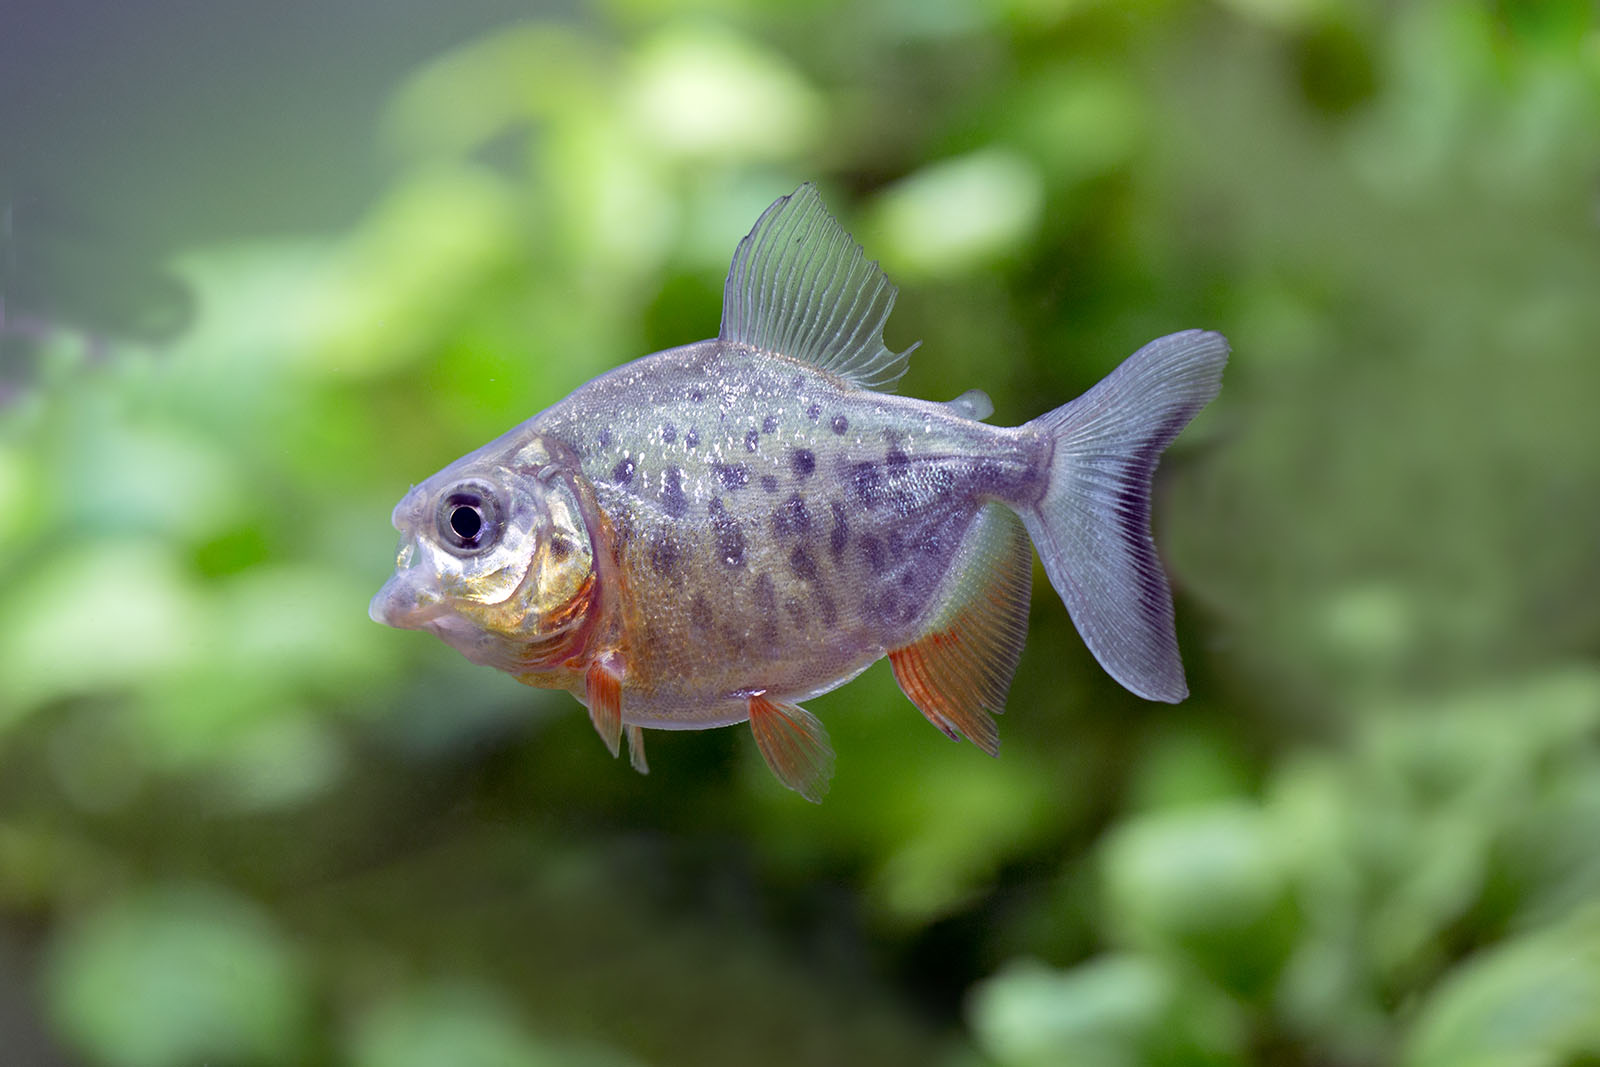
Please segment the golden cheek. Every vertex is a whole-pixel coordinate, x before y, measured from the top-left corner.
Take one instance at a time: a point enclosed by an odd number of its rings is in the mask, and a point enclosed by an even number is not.
[[[533,638],[567,628],[586,608],[596,580],[588,552],[569,551],[557,560],[546,546],[525,571],[525,578],[512,595],[498,602],[463,604],[457,612],[482,628],[510,637]]]
[[[541,617],[540,632],[545,633],[554,633],[564,630],[581,621],[586,615],[592,599],[596,578],[592,569],[572,588],[565,601]]]
[[[558,613],[587,586],[593,575],[592,560],[587,552],[577,552],[570,548],[562,550],[548,546],[541,553],[527,584],[527,608],[540,616]]]
[[[503,541],[488,552],[463,560],[439,554],[438,581],[442,592],[452,599],[491,607],[516,600],[528,581],[530,574],[530,557],[537,544],[536,532],[511,529]]]

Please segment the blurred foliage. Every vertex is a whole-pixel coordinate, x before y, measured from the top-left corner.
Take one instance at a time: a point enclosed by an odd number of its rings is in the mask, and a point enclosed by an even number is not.
[[[1600,1062],[1600,367],[1600,29],[1590,2],[1374,4],[1360,0],[949,0],[779,6],[742,0],[599,0],[576,13],[512,24],[442,52],[399,84],[376,130],[392,175],[358,222],[339,232],[192,243],[103,306],[136,305],[122,331],[28,305],[27,256],[0,266],[0,635],[0,1030],[18,1062],[144,1067],[195,1064],[990,1064],[1562,1067]],[[881,666],[815,704],[840,753],[836,786],[819,810],[778,788],[742,730],[653,736],[648,779],[610,761],[570,697],[527,690],[424,637],[372,626],[364,606],[392,563],[386,515],[406,486],[626,358],[715,333],[722,270],[761,207],[809,178],[903,287],[890,344],[925,338],[903,390],[942,399],[979,384],[1015,424],[1085,389],[1145,339],[1190,325],[1223,329],[1236,350],[1223,392],[1162,466],[1156,531],[1174,577],[1193,697],[1178,707],[1144,705],[1102,675],[1042,580],[997,762],[928,731]],[[178,202],[203,179],[174,175]]]

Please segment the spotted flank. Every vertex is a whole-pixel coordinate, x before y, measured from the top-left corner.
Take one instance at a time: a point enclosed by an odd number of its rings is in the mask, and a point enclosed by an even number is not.
[[[805,186],[771,205],[736,249],[725,287],[720,335],[624,364],[414,487],[393,510],[402,541],[396,571],[370,605],[375,621],[434,633],[470,658],[536,687],[567,689],[585,705],[605,746],[645,773],[644,730],[698,730],[748,722],[756,748],[781,783],[814,802],[826,792],[835,759],[822,723],[802,705],[887,657],[901,690],[939,731],[996,755],[999,715],[1025,644],[1034,550],[1092,654],[1118,682],[1146,699],[1175,702],[1188,695],[1174,633],[1172,599],[1150,535],[1150,482],[1163,450],[1217,391],[1229,348],[1220,334],[1189,330],[1148,343],[1085,395],[1016,428],[987,425],[994,405],[977,389],[942,404],[891,395],[915,346],[895,352],[882,339],[897,291]]]

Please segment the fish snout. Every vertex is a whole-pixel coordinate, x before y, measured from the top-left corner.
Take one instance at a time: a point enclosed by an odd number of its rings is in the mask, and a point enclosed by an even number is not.
[[[375,622],[401,629],[417,629],[443,612],[444,607],[438,595],[419,587],[413,576],[414,572],[402,570],[395,573],[373,597],[369,606],[369,617]]]

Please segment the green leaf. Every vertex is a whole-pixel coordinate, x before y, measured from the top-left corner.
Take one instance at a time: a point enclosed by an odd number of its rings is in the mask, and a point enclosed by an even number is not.
[[[1600,1055],[1600,910],[1591,905],[1586,914],[1564,927],[1547,928],[1484,951],[1454,971],[1424,1003],[1405,1051],[1403,1067],[1559,1067]]]
[[[966,273],[1002,255],[1018,251],[1033,234],[1044,207],[1044,186],[1036,167],[1023,156],[1001,149],[986,149],[972,154],[933,163],[886,190],[873,210],[869,248],[881,256],[887,272],[910,277],[943,276]]]
[[[1103,860],[1108,919],[1129,945],[1189,959],[1227,989],[1245,995],[1260,995],[1270,985],[1291,949],[1298,925],[1284,861],[1269,820],[1258,808],[1240,801],[1199,808],[1181,809],[1135,818],[1116,829],[1104,845]]]
[[[1142,1050],[1176,1000],[1176,980],[1164,967],[1148,958],[1135,955],[1103,956],[1064,973],[1032,961],[1017,961],[973,988],[969,1013],[976,1038],[985,1052],[1007,1067],[1041,1067],[1069,1063],[1083,1067],[1133,1067],[1143,1061]]]
[[[607,1049],[537,1038],[523,1026],[502,999],[486,988],[463,982],[441,981],[399,994],[379,1003],[358,1022],[351,1041],[352,1067],[593,1067],[627,1067],[633,1060]]]
[[[50,1012],[65,1037],[98,1063],[114,1067],[171,1067],[208,1061],[274,1063],[295,1063],[307,1020],[307,992],[296,954],[264,916],[242,900],[210,887],[169,887],[138,892],[63,930],[51,947],[47,986]]]

